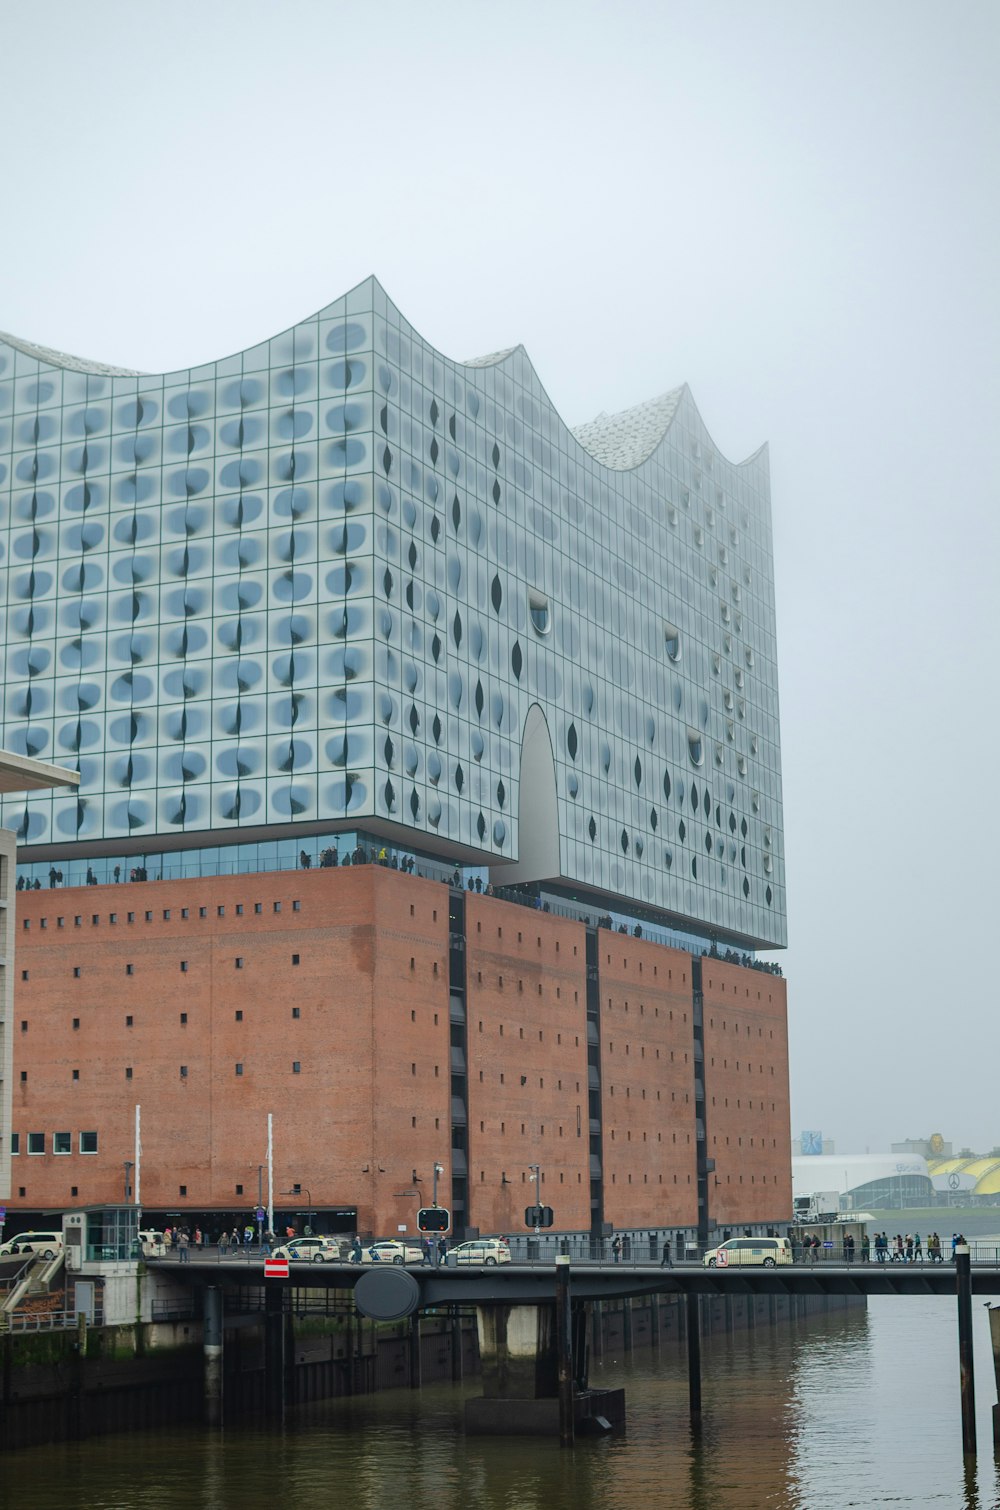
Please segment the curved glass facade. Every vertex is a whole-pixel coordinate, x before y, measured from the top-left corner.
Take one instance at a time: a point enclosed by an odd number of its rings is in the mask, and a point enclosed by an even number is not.
[[[774,605],[767,449],[734,466],[717,453],[686,388],[572,433],[551,405],[522,347],[465,365],[443,358],[408,325],[373,278],[331,306],[265,344],[200,368],[155,376],[122,372],[0,337],[0,491],[7,648],[2,742],[12,750],[80,769],[80,791],[5,799],[3,813],[32,861],[264,842],[361,828],[392,840],[527,879],[556,879],[683,920],[698,931],[765,947],[786,942]],[[535,704],[548,732],[544,768],[522,778],[522,733]],[[541,871],[531,837],[541,827],[552,833]]]

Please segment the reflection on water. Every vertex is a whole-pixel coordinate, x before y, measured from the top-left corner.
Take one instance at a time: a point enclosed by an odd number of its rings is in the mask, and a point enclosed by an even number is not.
[[[283,1433],[243,1427],[216,1438],[197,1431],[138,1434],[7,1456],[0,1491],[2,1510],[173,1510],[255,1510],[262,1506],[340,1507],[364,1510],[646,1510],[847,1510],[854,1506],[939,1506],[946,1510],[996,1510],[1000,1505],[992,1448],[991,1406],[995,1398],[986,1311],[975,1308],[980,1465],[966,1477],[961,1452],[955,1301],[878,1299],[864,1312],[838,1312],[787,1328],[708,1338],[703,1348],[703,1429],[694,1435],[688,1422],[685,1354],[674,1345],[624,1361],[608,1358],[594,1382],[626,1387],[629,1425],[625,1437],[580,1442],[571,1454],[549,1440],[464,1438],[461,1392],[448,1386],[307,1406],[296,1412]]]

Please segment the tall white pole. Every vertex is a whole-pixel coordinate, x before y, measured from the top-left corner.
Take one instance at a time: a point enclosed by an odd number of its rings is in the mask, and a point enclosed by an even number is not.
[[[273,1199],[273,1114],[268,1113],[267,1120],[267,1168],[268,1190],[267,1215],[267,1231],[274,1232]]]
[[[135,1151],[134,1155],[135,1169],[135,1177],[134,1196],[135,1206],[138,1214],[141,1203],[141,1105],[135,1104]]]

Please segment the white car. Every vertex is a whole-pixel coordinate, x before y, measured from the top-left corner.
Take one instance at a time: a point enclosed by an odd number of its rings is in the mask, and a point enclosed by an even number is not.
[[[457,1264],[481,1264],[489,1266],[511,1262],[511,1255],[508,1242],[505,1238],[471,1240],[457,1245],[449,1250],[449,1257]]]
[[[362,1248],[362,1263],[386,1262],[398,1265],[423,1263],[423,1249],[418,1244],[405,1240],[382,1240]]]
[[[339,1262],[341,1258],[340,1242],[335,1238],[324,1236],[310,1236],[288,1240],[273,1250],[273,1256],[286,1258],[291,1260],[318,1262]]]

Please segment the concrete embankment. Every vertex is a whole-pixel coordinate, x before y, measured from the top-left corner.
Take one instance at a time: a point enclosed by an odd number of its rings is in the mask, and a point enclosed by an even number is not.
[[[0,1449],[9,1450],[44,1443],[205,1419],[202,1323],[194,1319],[30,1333],[8,1332],[0,1338]],[[286,1317],[289,1333],[287,1395],[289,1404],[476,1377],[480,1370],[475,1315],[430,1313],[415,1321],[377,1324],[357,1317],[346,1293],[338,1315]],[[605,1358],[619,1359],[638,1349],[676,1346],[684,1339],[685,1307],[674,1295],[594,1304],[590,1320],[591,1357],[595,1365]],[[263,1316],[226,1317],[223,1354],[224,1419],[232,1421],[261,1411],[265,1401]],[[837,1297],[734,1296],[701,1298],[702,1333],[705,1337],[748,1328],[783,1324],[850,1303]]]

